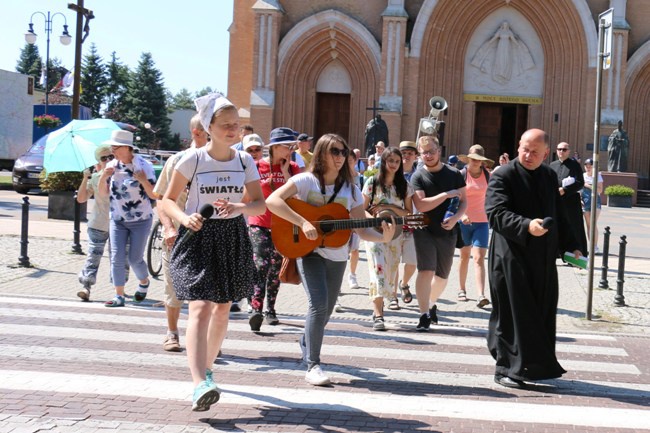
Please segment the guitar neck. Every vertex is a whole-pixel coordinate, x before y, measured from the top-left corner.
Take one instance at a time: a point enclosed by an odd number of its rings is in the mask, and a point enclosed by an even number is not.
[[[381,226],[382,222],[385,221],[390,222],[390,220],[385,218],[367,218],[363,219],[355,219],[317,221],[323,231],[347,230],[363,228],[372,228]],[[396,224],[400,225],[404,224],[404,217],[394,217]]]

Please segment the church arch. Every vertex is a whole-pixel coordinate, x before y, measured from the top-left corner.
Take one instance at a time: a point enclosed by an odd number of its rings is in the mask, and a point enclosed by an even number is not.
[[[303,131],[315,132],[318,80],[328,68],[337,67],[341,72],[346,71],[350,86],[350,103],[349,140],[352,147],[363,142],[363,133],[366,121],[365,117],[367,104],[371,104],[380,80],[380,70],[381,51],[379,45],[369,31],[358,22],[340,12],[331,10],[319,13],[298,23],[280,42],[277,81],[277,89],[273,121],[274,125],[284,125]]]
[[[595,67],[597,54],[598,38],[592,15],[586,0],[571,0],[575,9],[579,15],[587,44],[587,48],[589,57],[589,67]],[[418,58],[421,57],[423,41],[425,36],[426,29],[435,8],[441,0],[425,0],[416,19],[413,30],[411,40],[411,49],[410,56]]]
[[[559,139],[584,146],[581,138],[589,135],[593,121],[588,120],[593,112],[593,104],[585,98],[592,86],[593,79],[588,68],[589,59],[587,41],[579,12],[573,5],[575,0],[548,0],[544,2],[514,2],[504,5],[503,0],[485,0],[481,2],[469,2],[465,8],[458,8],[455,0],[436,0],[430,18],[431,23],[444,23],[444,25],[427,25],[420,45],[426,49],[417,63],[419,92],[416,107],[419,113],[426,111],[428,98],[434,95],[444,96],[449,103],[445,134],[449,151],[462,153],[473,138],[475,102],[464,100],[463,83],[465,63],[470,39],[479,25],[488,17],[498,12],[514,9],[530,23],[533,31],[539,36],[544,59],[543,84],[543,98],[540,104],[529,105],[528,126],[543,127],[550,135],[552,140]],[[410,129],[416,129],[418,125],[403,125]],[[557,38],[557,34],[564,34],[564,38]]]
[[[628,171],[638,173],[645,178],[646,190],[648,187],[648,180],[650,172],[650,157],[647,151],[650,147],[650,125],[647,118],[648,113],[647,109],[650,105],[650,40],[640,47],[629,60],[625,80],[625,111],[624,127],[628,132],[630,143],[628,158]]]

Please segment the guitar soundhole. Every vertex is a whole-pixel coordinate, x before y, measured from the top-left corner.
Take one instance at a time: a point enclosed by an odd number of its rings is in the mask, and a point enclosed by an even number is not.
[[[333,229],[333,223],[326,221],[321,221],[320,224],[320,229],[322,233],[328,233],[332,231]]]

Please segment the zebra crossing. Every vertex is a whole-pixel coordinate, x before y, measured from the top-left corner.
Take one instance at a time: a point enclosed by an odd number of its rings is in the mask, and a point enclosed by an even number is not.
[[[0,299],[0,433],[18,425],[61,432],[109,431],[149,431],[184,432],[224,430],[249,431],[479,431],[650,431],[650,369],[646,360],[650,352],[647,339],[614,335],[559,334],[557,349],[559,361],[568,372],[562,379],[539,382],[523,390],[506,389],[493,382],[493,361],[486,350],[484,330],[438,327],[426,335],[395,323],[388,332],[378,333],[366,322],[333,319],[328,325],[322,354],[323,368],[333,381],[333,387],[315,388],[305,383],[298,342],[303,323],[301,316],[281,317],[281,324],[258,334],[251,333],[245,314],[233,314],[221,357],[215,362],[215,378],[223,392],[221,400],[210,412],[199,415],[190,411],[192,386],[185,353],[164,353],[161,344],[167,321],[161,309],[129,307],[109,310],[100,303],[83,303],[65,300],[5,296]],[[182,332],[187,323],[180,321]]]

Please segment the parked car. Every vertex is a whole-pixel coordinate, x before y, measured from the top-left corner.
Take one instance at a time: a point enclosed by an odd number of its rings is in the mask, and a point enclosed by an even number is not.
[[[21,194],[27,194],[31,189],[40,188],[40,174],[43,169],[45,144],[49,135],[49,133],[40,138],[32,145],[28,151],[16,159],[13,169],[12,178],[13,187],[15,191]],[[131,131],[137,128],[129,124],[118,122],[117,123],[122,129]]]
[[[138,154],[153,165],[161,165],[161,161],[154,155],[146,154],[141,154]]]
[[[12,180],[14,190],[21,194],[26,194],[31,188],[40,188],[40,182],[39,178],[40,174],[43,169],[44,153],[45,143],[49,134],[47,134],[35,142],[26,153],[17,158],[13,167]]]

